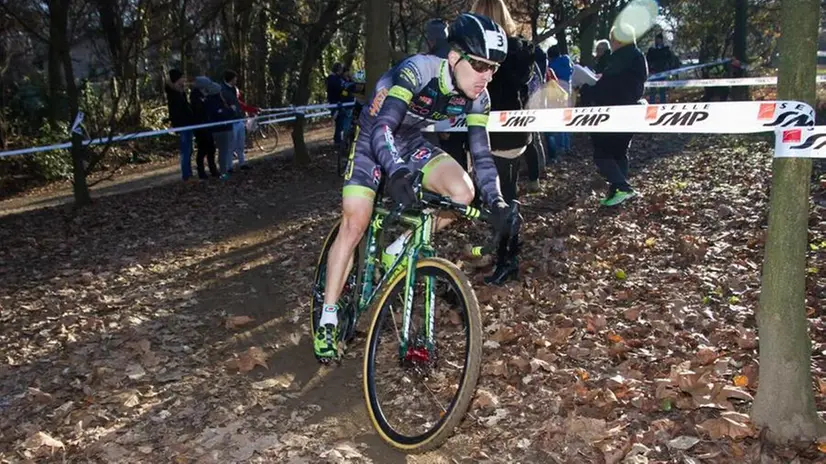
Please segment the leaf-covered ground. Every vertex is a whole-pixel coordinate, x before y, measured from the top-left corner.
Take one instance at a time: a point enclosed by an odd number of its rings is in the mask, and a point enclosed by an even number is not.
[[[483,310],[486,341],[478,394],[464,423],[441,449],[422,456],[404,456],[389,449],[376,437],[365,415],[360,383],[362,346],[356,342],[341,366],[320,367],[312,356],[307,320],[312,275],[321,241],[338,213],[340,183],[331,157],[321,149],[313,166],[297,169],[284,159],[265,159],[225,183],[173,183],[102,199],[76,215],[65,206],[9,215],[0,220],[0,459],[10,462],[373,462],[377,463],[522,462],[596,463],[822,462],[826,457],[813,443],[777,448],[762,444],[747,416],[759,380],[755,330],[770,178],[770,145],[758,138],[638,136],[633,145],[633,181],[644,197],[613,211],[597,207],[604,186],[593,169],[588,138],[575,137],[577,155],[551,167],[540,194],[523,197],[525,225],[521,280],[500,288],[485,287],[480,281],[489,270],[468,262],[459,263],[470,273]],[[826,409],[826,361],[822,303],[826,293],[824,189],[813,181],[808,298],[813,346],[813,383],[820,411]],[[440,236],[440,254],[459,262],[463,244],[483,239],[487,231],[463,223]]]

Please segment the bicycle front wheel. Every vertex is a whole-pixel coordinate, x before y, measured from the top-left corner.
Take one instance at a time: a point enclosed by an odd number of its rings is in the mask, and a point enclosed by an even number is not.
[[[482,353],[482,331],[479,305],[467,277],[452,263],[442,258],[428,258],[417,261],[414,281],[408,283],[407,272],[402,272],[387,283],[378,301],[369,326],[364,366],[364,392],[368,414],[379,435],[390,445],[408,453],[420,453],[434,449],[443,444],[463,418],[472,400],[479,375]],[[411,301],[409,318],[404,317],[406,298]],[[409,283],[412,294],[405,296]]]

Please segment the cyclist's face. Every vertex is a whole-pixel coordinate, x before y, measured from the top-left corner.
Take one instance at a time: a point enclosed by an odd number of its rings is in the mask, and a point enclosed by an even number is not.
[[[451,51],[451,59],[454,63],[454,75],[456,79],[456,85],[466,96],[472,99],[476,99],[486,88],[487,84],[491,81],[497,65],[481,58],[471,55],[461,54],[455,51]]]

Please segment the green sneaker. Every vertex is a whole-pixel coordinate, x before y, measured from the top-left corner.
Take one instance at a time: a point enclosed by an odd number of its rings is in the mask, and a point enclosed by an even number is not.
[[[633,190],[625,191],[621,190],[617,190],[614,195],[609,198],[604,199],[599,202],[604,206],[615,206],[620,204],[627,200],[631,199],[638,196],[637,192]]]
[[[337,345],[338,327],[332,324],[327,324],[317,328],[314,338],[314,353],[317,359],[322,362],[326,362],[338,358]]]

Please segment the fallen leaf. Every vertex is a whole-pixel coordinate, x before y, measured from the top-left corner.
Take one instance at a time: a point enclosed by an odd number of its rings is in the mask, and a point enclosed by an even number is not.
[[[691,448],[701,441],[700,439],[692,436],[680,436],[669,441],[668,444],[669,448],[685,451]]]
[[[254,318],[247,316],[233,316],[226,319],[225,328],[228,330],[232,330],[250,323],[254,321]]]
[[[32,451],[44,446],[50,447],[51,451],[57,448],[65,448],[64,444],[60,441],[43,432],[38,432],[27,439],[22,446],[27,450]]]
[[[550,341],[553,345],[561,345],[567,343],[568,338],[575,332],[575,328],[571,327],[558,327],[553,330],[551,334]]]
[[[742,375],[738,375],[734,377],[733,382],[734,380],[734,385],[738,387],[744,387],[748,385],[749,383],[749,378],[746,376]],[[823,389],[823,386],[821,386],[821,393],[826,393]]]
[[[484,410],[491,409],[495,409],[499,404],[499,399],[494,395],[490,392],[484,389],[478,388],[476,394],[476,399],[474,403],[474,408],[482,409]]]
[[[623,314],[627,321],[636,321],[641,313],[641,309],[634,307],[636,308],[630,308],[625,310]]]
[[[728,411],[721,414],[721,417],[717,419],[709,419],[696,426],[698,429],[705,432],[713,439],[719,439],[725,437],[736,439],[745,437],[754,436],[754,430],[750,427],[748,416],[734,412]]]
[[[231,360],[227,363],[227,366],[232,369],[238,369],[242,374],[253,370],[256,366],[260,366],[268,370],[268,366],[266,362],[267,358],[266,354],[259,347],[250,347],[247,351],[243,352],[238,357]]]

